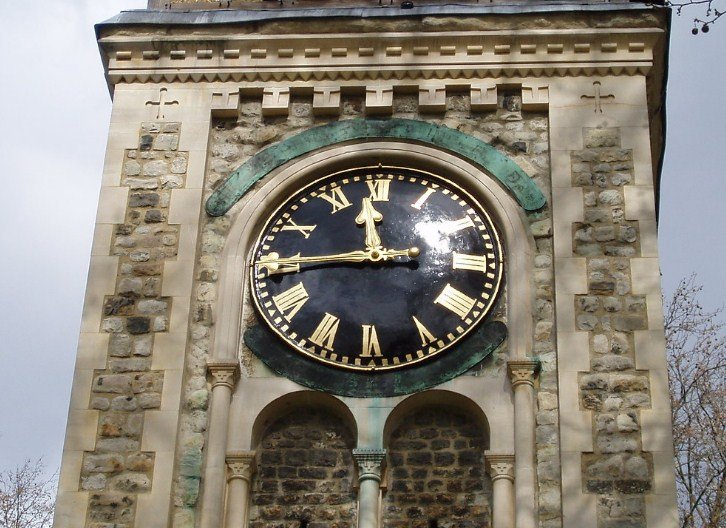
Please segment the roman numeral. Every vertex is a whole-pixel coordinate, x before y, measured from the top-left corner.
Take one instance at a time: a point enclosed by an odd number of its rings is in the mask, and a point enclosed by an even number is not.
[[[302,282],[277,295],[272,297],[274,303],[285,318],[289,322],[308,300],[309,296],[304,287]]]
[[[297,231],[301,233],[306,240],[310,236],[311,232],[318,226],[316,225],[298,225],[290,218],[287,224],[282,226],[281,231]]]
[[[487,260],[485,255],[472,255],[453,252],[453,269],[463,269],[481,272],[486,272]]]
[[[320,193],[318,197],[330,203],[333,207],[331,214],[333,214],[340,210],[345,208],[351,205],[344,194],[340,187],[336,187],[332,189],[330,193]]]
[[[458,220],[447,221],[443,223],[440,229],[442,233],[449,235],[461,230],[471,227],[475,227],[473,222],[471,218],[467,216],[463,218]]]
[[[423,347],[430,343],[436,341],[435,337],[415,316],[411,316],[417,328],[421,341],[421,346]]]
[[[378,339],[376,329],[374,325],[362,325],[363,335],[361,357],[382,357],[381,348]]]
[[[333,351],[333,344],[340,320],[336,317],[326,312],[322,320],[317,327],[310,338],[311,342],[330,351]]]
[[[476,301],[452,287],[450,284],[447,284],[442,292],[434,302],[444,307],[460,316],[464,320],[473,307]]]
[[[435,189],[429,188],[428,188],[422,196],[420,196],[418,200],[413,204],[411,204],[412,207],[416,209],[420,210],[422,206],[426,201],[429,197],[429,196],[435,192]]]
[[[370,197],[371,201],[389,201],[389,192],[390,180],[383,180],[365,181],[370,191]]]

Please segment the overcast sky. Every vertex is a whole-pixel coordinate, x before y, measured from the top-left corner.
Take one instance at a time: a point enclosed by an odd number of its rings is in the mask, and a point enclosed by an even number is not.
[[[0,49],[4,50],[0,87],[0,157],[2,185],[0,219],[0,470],[19,464],[24,458],[43,456],[50,469],[59,467],[87,270],[111,105],[92,26],[124,9],[144,8],[147,0],[54,0],[50,2],[3,0],[0,21]],[[726,280],[723,274],[726,179],[726,106],[723,102],[725,81],[726,20],[706,35],[691,36],[691,16],[674,17],[669,75],[667,152],[661,191],[660,249],[664,288],[670,292],[681,277],[696,271],[706,288],[703,298],[706,306],[714,307],[723,304]]]

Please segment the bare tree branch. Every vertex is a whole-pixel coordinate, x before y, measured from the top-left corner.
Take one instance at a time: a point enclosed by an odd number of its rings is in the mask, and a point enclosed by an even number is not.
[[[0,472],[0,528],[46,528],[51,526],[54,508],[54,496],[56,475],[45,476],[45,467],[41,459],[34,461],[27,459],[19,467]]]
[[[715,6],[720,0],[684,0],[680,1],[667,1],[666,5],[673,8],[678,16],[681,16],[684,10],[694,11],[694,9],[703,13],[700,17],[693,18],[694,26],[691,32],[695,35],[701,32],[706,33],[710,30],[710,26],[714,24],[719,18],[724,15],[724,11],[719,11]]]
[[[678,502],[682,528],[724,528],[726,501],[726,338],[724,331],[726,324],[722,321],[723,307],[712,311],[705,310],[698,301],[703,287],[696,283],[695,275],[681,281],[671,299],[665,305],[665,324],[675,449]]]

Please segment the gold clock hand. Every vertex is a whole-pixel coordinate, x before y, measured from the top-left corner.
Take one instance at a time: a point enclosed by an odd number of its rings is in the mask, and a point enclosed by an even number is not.
[[[363,198],[362,203],[362,210],[355,219],[356,224],[361,225],[365,224],[365,239],[366,249],[370,250],[374,248],[381,248],[381,240],[376,229],[375,223],[382,221],[383,215],[374,208],[370,198]]]
[[[419,249],[415,247],[404,250],[372,249],[355,251],[337,254],[313,256],[300,256],[299,254],[289,257],[280,257],[278,253],[274,252],[261,256],[259,260],[255,263],[258,267],[267,269],[269,274],[295,272],[299,271],[299,265],[305,263],[353,263],[369,261],[372,262],[385,261],[393,258],[406,256],[413,259],[419,255]]]

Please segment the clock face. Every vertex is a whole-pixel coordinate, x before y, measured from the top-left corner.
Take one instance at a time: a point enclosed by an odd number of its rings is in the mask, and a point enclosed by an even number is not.
[[[487,213],[465,192],[437,176],[412,169],[377,166],[339,172],[308,185],[280,207],[267,222],[253,250],[251,275],[253,298],[261,318],[291,347],[312,359],[346,369],[367,370],[395,369],[437,357],[458,342],[484,318],[494,303],[502,278],[502,252],[497,233]]]

